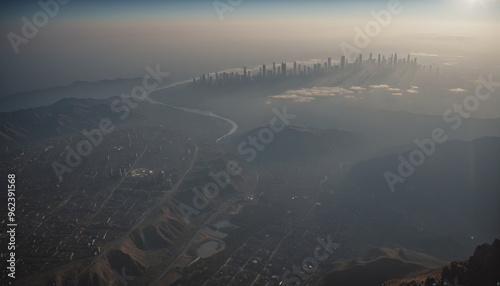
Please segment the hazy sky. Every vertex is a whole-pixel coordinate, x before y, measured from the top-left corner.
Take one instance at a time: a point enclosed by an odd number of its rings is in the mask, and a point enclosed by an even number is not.
[[[7,35],[12,32],[22,37],[23,16],[33,22],[33,16],[42,9],[36,1],[0,1],[1,37],[0,56],[3,67],[0,74],[2,90],[0,96],[17,91],[68,84],[76,80],[95,80],[122,77],[141,77],[145,66],[160,63],[163,70],[171,72],[175,79],[185,79],[203,73],[246,65],[250,67],[265,63],[333,57],[335,61],[343,54],[338,44],[344,41],[354,46],[355,28],[365,29],[365,25],[374,19],[370,12],[387,9],[388,1],[266,1],[243,0],[241,4],[224,13],[222,21],[214,7],[214,1],[105,1],[71,1],[59,7],[59,11],[25,43],[20,44],[16,55]],[[368,52],[389,54],[397,52],[401,55],[418,53],[421,62],[433,63],[444,68],[448,66],[489,69],[500,66],[500,40],[498,34],[500,26],[500,0],[436,0],[430,1],[400,1],[402,13],[392,15],[388,24],[361,50],[367,56]],[[218,3],[229,3],[222,0]]]

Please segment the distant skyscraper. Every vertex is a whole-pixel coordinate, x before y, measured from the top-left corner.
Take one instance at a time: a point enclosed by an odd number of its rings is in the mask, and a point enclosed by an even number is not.
[[[279,67],[278,65],[277,71],[277,75],[280,75],[281,73],[280,65]]]
[[[248,77],[247,76],[247,70],[245,65],[244,67],[244,78]],[[216,72],[216,76],[217,78],[217,74]]]
[[[263,65],[262,68],[264,78],[265,77],[267,76],[266,65]]]
[[[328,60],[328,71],[330,72],[332,70],[331,61],[331,57],[329,57]]]
[[[294,76],[297,75],[297,65],[295,60],[294,62],[294,66],[293,71],[294,69],[293,74]]]
[[[273,62],[273,75],[275,78],[276,74],[276,66],[274,60]]]
[[[346,68],[346,60],[345,56],[342,56],[341,59],[340,69],[343,70]]]
[[[362,55],[360,52],[359,57],[359,64],[361,67],[362,63]]]
[[[378,67],[380,67],[381,63],[381,56],[379,52],[378,57]]]
[[[286,63],[282,62],[281,66],[282,74],[283,77],[286,77],[287,74],[286,69]]]
[[[369,59],[370,65],[372,62],[372,58],[373,60],[372,55],[372,53],[369,54]]]
[[[408,54],[407,59],[407,63],[409,67],[410,65],[410,54]]]
[[[395,53],[394,58],[394,66],[396,66],[398,62],[397,53]]]

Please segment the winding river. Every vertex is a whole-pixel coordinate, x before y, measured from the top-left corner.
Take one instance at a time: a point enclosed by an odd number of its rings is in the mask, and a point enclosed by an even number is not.
[[[193,113],[209,117],[215,118],[226,121],[232,126],[230,130],[225,134],[217,139],[216,140],[217,144],[223,139],[235,133],[239,127],[237,123],[229,119],[216,114],[211,111],[204,111],[196,109],[175,106],[167,104],[154,100],[149,96],[152,92],[147,95],[146,99],[144,100],[152,104],[156,104],[165,106],[181,110],[189,113]],[[181,82],[172,84],[155,90],[153,92],[171,87],[177,85],[182,84],[189,81],[184,81],[186,82]]]

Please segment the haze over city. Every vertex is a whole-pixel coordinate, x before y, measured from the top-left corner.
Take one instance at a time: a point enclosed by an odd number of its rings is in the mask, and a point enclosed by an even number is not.
[[[89,81],[140,76],[145,63],[159,63],[176,78],[185,79],[203,73],[243,66],[256,66],[272,61],[306,60],[330,57],[339,58],[343,54],[338,45],[344,41],[352,45],[356,27],[364,30],[366,22],[374,19],[370,12],[386,9],[387,1],[249,1],[244,1],[232,11],[221,9],[224,13],[222,22],[211,1],[88,1],[82,2],[72,1],[61,6],[59,13],[26,44],[19,44],[19,57],[15,56],[12,46],[4,36],[1,53],[2,61],[7,68],[2,69],[2,94],[58,85],[65,85],[77,80]],[[363,50],[365,54],[369,52],[412,54],[427,56],[421,61],[445,68],[451,66],[469,70],[497,68],[499,40],[497,36],[499,12],[498,1],[486,0],[445,0],[441,1],[401,1],[401,13],[391,15],[391,21]],[[6,35],[10,32],[21,34],[22,16],[32,20],[32,15],[40,9],[36,2],[30,4],[4,0],[2,10],[2,34]]]

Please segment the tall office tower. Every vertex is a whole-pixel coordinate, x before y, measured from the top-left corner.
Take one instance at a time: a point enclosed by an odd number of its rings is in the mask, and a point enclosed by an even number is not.
[[[248,77],[247,76],[247,70],[245,65],[244,67],[244,78]]]
[[[296,76],[297,74],[297,65],[295,60],[294,62],[293,75]]]
[[[341,59],[340,69],[343,70],[345,69],[346,65],[346,60],[345,56],[342,56]]]
[[[385,54],[382,59],[382,64],[385,65],[386,63],[386,61]]]
[[[332,68],[331,61],[331,57],[329,57],[328,60],[328,72],[331,72]]]
[[[395,53],[394,58],[394,65],[395,67],[398,63],[397,53]]]
[[[414,58],[414,67],[417,67],[417,58]]]
[[[328,70],[328,66],[326,60],[324,63],[324,72],[327,72]]]
[[[303,75],[306,76],[307,74],[306,68],[307,68],[305,64],[303,67]]]
[[[373,57],[372,59],[372,55],[371,51],[369,55],[369,59],[370,65],[372,63]]]
[[[362,55],[360,52],[359,57],[359,63],[358,63],[361,67],[362,63]]]
[[[202,83],[205,84],[206,84],[206,76],[204,73],[202,76]]]
[[[393,55],[392,53],[389,59],[389,66],[391,66],[392,68],[393,62]]]
[[[262,67],[259,67],[259,76],[262,76]]]
[[[281,69],[280,71],[280,66],[278,66],[277,71],[277,75],[279,76],[281,72],[280,73]]]
[[[407,63],[409,67],[410,65],[410,54],[408,54],[407,59]]]
[[[275,78],[276,74],[276,66],[274,60],[273,62],[273,75]]]
[[[301,74],[301,64],[298,64],[298,72],[300,76]]]
[[[215,72],[215,78],[217,84],[219,81],[219,77],[217,72]]]
[[[378,57],[378,67],[380,67],[381,63],[381,56],[379,52]]]
[[[283,77],[286,77],[287,73],[286,70],[287,72],[286,67],[286,63],[282,62],[281,66],[282,74]]]
[[[317,66],[318,65],[314,64],[314,72],[316,75],[317,71]]]
[[[311,68],[309,65],[307,68],[307,74],[310,74],[311,72]]]
[[[263,75],[262,73],[263,77],[266,77],[267,76],[266,65],[263,65],[262,67]]]

